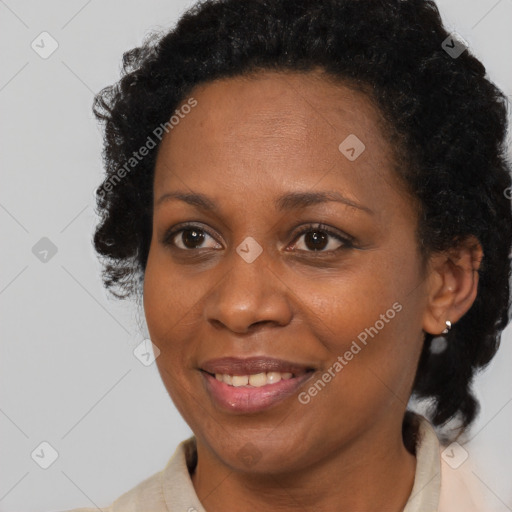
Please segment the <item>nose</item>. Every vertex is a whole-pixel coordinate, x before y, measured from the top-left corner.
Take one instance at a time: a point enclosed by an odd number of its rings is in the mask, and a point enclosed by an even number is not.
[[[216,328],[223,328],[238,334],[248,333],[264,325],[283,326],[291,322],[292,314],[289,288],[278,275],[278,270],[274,269],[269,257],[265,250],[254,261],[248,262],[235,251],[229,256],[229,261],[225,261],[228,272],[207,298],[204,311],[207,321]]]

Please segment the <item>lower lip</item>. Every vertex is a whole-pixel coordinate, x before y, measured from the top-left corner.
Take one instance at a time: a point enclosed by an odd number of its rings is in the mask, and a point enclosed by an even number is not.
[[[215,403],[222,409],[230,412],[241,413],[249,413],[259,412],[269,408],[283,401],[290,396],[297,392],[304,382],[310,379],[314,372],[309,372],[301,376],[279,381],[278,383],[265,385],[260,387],[234,387],[218,380],[213,376],[205,372],[201,372],[206,382],[206,386]]]

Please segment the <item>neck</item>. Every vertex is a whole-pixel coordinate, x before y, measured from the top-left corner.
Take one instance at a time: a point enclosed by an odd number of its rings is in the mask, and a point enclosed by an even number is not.
[[[405,447],[400,432],[392,437],[388,429],[380,428],[376,431],[370,431],[353,443],[326,457],[314,465],[303,469],[272,474],[259,474],[234,471],[213,456],[211,451],[198,441],[198,464],[192,479],[197,495],[208,512],[218,512],[228,510],[260,511],[265,509],[282,512],[302,510],[349,512],[402,512],[410,495],[414,482],[416,459]]]

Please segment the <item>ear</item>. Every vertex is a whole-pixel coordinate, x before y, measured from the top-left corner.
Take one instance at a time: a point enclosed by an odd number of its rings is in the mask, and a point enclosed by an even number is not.
[[[454,324],[470,309],[477,295],[479,277],[478,272],[483,256],[483,252],[480,242],[472,235],[446,251],[436,253],[431,256],[428,265],[427,290],[427,305],[423,317],[423,330],[428,333],[438,335],[445,329],[447,320]]]

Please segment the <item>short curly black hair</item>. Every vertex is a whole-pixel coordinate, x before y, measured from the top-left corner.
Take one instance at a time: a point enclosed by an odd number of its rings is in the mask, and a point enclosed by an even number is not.
[[[93,112],[105,124],[104,145],[105,180],[97,190],[97,211],[101,218],[94,236],[94,246],[104,264],[103,275],[104,285],[117,297],[127,297],[141,291],[151,238],[153,179],[158,143],[143,159],[131,160],[148,142],[156,127],[163,126],[197,85],[217,79],[246,75],[263,70],[307,72],[320,67],[331,77],[364,91],[379,108],[394,134],[399,176],[420,205],[417,234],[422,255],[449,248],[473,234],[483,246],[484,258],[479,271],[479,293],[472,307],[450,332],[447,348],[439,355],[430,350],[433,336],[427,333],[413,388],[413,397],[432,399],[431,421],[438,427],[459,414],[464,428],[474,420],[479,408],[470,388],[475,371],[488,364],[498,349],[502,332],[509,320],[509,286],[512,227],[510,196],[510,165],[506,157],[506,96],[486,77],[484,66],[467,49],[459,56],[445,51],[456,44],[444,27],[435,2],[423,0],[205,0],[187,11],[169,33],[151,35],[141,46],[124,53],[122,78],[115,84],[102,90],[95,98]]]

